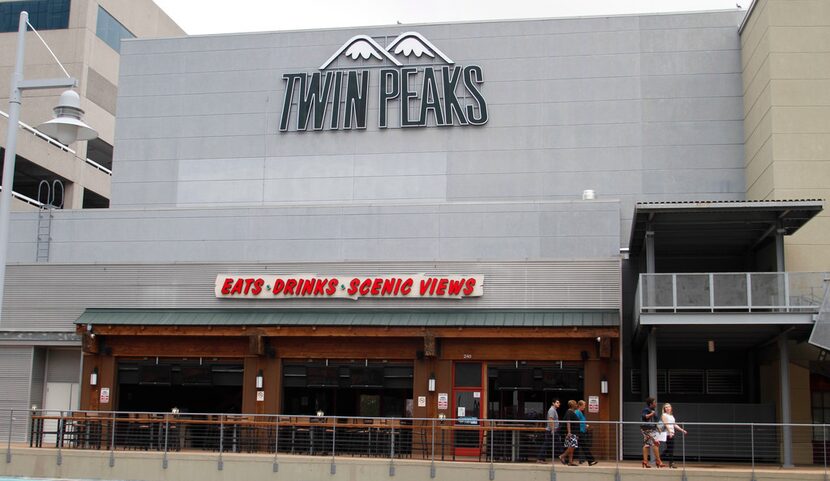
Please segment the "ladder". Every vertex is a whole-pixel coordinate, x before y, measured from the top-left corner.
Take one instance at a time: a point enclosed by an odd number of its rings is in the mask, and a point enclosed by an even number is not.
[[[41,180],[38,189],[38,201],[41,205],[38,216],[36,258],[36,262],[48,262],[50,251],[52,221],[54,208],[63,208],[64,186],[60,180],[54,180],[51,184],[46,180]],[[60,190],[59,205],[55,203],[58,189]]]

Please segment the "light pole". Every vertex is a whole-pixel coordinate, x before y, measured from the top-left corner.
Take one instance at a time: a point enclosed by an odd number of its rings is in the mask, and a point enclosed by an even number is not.
[[[10,215],[16,155],[16,144],[19,121],[22,92],[26,90],[60,88],[74,88],[77,84],[77,80],[68,76],[68,78],[28,80],[23,79],[23,70],[26,32],[28,23],[28,13],[23,10],[20,14],[15,65],[11,80],[9,103],[7,140],[6,139],[2,184],[2,195],[0,199],[0,322],[2,322],[2,303],[4,294],[6,265],[9,239]],[[47,134],[54,137],[66,144],[79,140],[90,140],[96,138],[98,133],[82,122],[79,95],[72,90],[68,90],[61,95],[61,104],[55,108],[56,118],[44,124],[39,128]]]

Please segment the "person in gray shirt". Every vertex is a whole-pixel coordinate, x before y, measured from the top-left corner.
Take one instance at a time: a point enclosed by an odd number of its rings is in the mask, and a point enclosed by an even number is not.
[[[545,426],[545,432],[544,441],[540,446],[537,458],[537,463],[545,463],[546,455],[551,452],[556,457],[556,451],[560,444],[559,435],[559,420],[558,409],[560,406],[560,400],[554,399],[547,413],[547,418]]]

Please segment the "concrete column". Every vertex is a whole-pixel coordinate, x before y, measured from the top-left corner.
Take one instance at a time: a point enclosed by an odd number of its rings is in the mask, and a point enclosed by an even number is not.
[[[780,364],[780,396],[781,424],[791,424],[790,388],[789,375],[789,368],[788,337],[786,333],[779,336],[778,341]],[[793,467],[792,458],[792,434],[790,425],[782,427],[783,457],[783,467]]]
[[[64,185],[64,202],[63,209],[83,209],[83,200],[84,188],[78,183],[67,181]]]
[[[657,340],[656,338],[657,332],[655,328],[651,328],[648,335],[647,342],[648,370],[648,392],[649,396],[657,399]]]
[[[646,232],[645,243],[645,249],[646,271],[648,273],[655,273],[655,262],[654,239],[654,233],[651,229]]]
[[[784,233],[786,232],[781,221],[779,219],[777,226],[775,236],[776,260],[776,268],[777,272],[785,272],[786,268],[785,265],[784,242]]]

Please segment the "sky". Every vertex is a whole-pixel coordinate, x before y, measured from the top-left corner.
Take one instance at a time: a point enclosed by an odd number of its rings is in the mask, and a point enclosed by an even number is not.
[[[748,7],[751,0],[477,0],[299,0],[153,0],[190,35],[241,32],[308,29],[359,26],[425,23],[479,20],[609,15],[633,13],[736,9],[739,3],[744,10]]]

